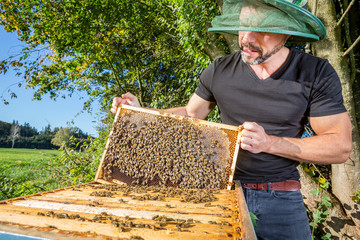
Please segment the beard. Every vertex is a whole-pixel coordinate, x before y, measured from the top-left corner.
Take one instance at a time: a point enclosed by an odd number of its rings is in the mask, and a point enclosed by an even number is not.
[[[282,41],[274,47],[271,51],[264,53],[262,49],[259,47],[252,44],[242,43],[240,43],[241,57],[242,61],[247,64],[252,65],[257,65],[262,63],[269,59],[272,56],[281,50],[284,45],[284,41],[283,43]],[[258,57],[253,60],[249,59],[246,58],[248,57],[244,54],[243,49],[245,47],[251,50],[252,51],[256,51],[259,55]]]

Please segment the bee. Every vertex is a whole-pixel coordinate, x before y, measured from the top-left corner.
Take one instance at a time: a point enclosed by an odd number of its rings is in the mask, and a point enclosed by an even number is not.
[[[139,236],[131,236],[130,239],[137,240],[143,240],[143,238]]]

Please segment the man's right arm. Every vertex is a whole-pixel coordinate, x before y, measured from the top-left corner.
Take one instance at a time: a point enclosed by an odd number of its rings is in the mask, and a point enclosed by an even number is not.
[[[186,106],[179,107],[163,110],[164,112],[168,113],[172,113],[177,115],[186,116],[199,119],[205,119],[208,115],[214,108],[216,104],[212,102],[205,100],[196,94],[194,94],[190,99]],[[117,97],[113,99],[111,111],[112,113],[116,113],[117,109],[120,104],[131,105],[131,106],[140,107],[140,105],[137,99],[134,95],[130,93],[122,94],[122,97]]]

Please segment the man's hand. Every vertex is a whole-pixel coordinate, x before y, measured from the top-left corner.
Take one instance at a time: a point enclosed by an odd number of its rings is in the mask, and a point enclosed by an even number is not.
[[[246,122],[242,125],[241,140],[241,148],[250,152],[255,153],[266,152],[270,145],[270,136],[266,134],[266,133],[263,127],[254,122]]]
[[[135,96],[131,93],[127,92],[129,93],[124,94],[120,97],[115,97],[113,100],[111,111],[112,113],[116,114],[118,106],[121,104],[133,106],[138,107],[140,107],[140,104],[136,96]]]

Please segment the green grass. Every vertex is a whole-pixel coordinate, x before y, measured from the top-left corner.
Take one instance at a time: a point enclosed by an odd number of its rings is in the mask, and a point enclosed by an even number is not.
[[[61,153],[60,151],[54,150],[24,149],[18,149],[0,148],[0,200],[21,196],[57,188],[58,184],[53,177],[53,172],[50,166],[49,162]]]

